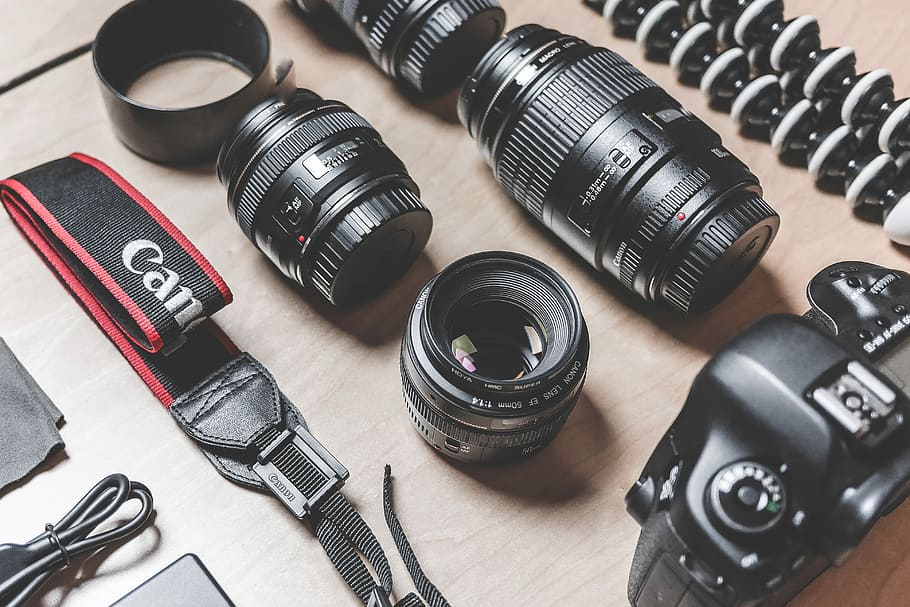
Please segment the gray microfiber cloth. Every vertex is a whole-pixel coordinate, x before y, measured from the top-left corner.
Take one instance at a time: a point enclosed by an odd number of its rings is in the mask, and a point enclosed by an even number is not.
[[[24,477],[52,454],[64,448],[64,444],[57,427],[63,420],[63,415],[19,361],[4,341],[0,337],[0,490]]]

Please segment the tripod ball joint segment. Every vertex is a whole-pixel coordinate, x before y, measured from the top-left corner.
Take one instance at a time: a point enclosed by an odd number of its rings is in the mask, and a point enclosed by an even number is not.
[[[849,48],[823,49],[817,19],[808,15],[785,21],[782,0],[706,0],[686,3],[682,0],[611,0],[586,3],[604,14],[618,36],[634,38],[650,60],[670,63],[682,83],[700,87],[712,106],[729,112],[744,134],[769,141],[780,158],[805,163],[817,185],[840,188],[851,207],[879,207],[882,211],[885,233],[895,242],[910,246],[910,171],[907,167],[910,148],[910,100],[895,100],[893,79],[884,69],[857,75],[855,53]]]

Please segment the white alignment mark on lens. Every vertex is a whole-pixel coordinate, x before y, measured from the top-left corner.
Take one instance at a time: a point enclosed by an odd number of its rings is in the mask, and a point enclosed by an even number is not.
[[[515,83],[520,86],[524,86],[533,79],[536,75],[538,71],[537,67],[534,65],[527,65],[521,70],[515,78]]]

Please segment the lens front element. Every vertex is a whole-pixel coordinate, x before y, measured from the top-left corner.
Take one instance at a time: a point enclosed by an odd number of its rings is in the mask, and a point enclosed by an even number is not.
[[[452,326],[449,332],[452,345],[452,354],[465,370],[492,380],[519,380],[535,368],[540,362],[544,349],[544,337],[525,310],[506,302],[484,302],[466,306],[453,313]]]

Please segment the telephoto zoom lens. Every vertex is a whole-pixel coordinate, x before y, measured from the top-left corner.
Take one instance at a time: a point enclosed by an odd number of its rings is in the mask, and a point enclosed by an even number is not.
[[[402,345],[401,368],[404,395],[412,422],[427,442],[444,455],[460,461],[474,463],[497,463],[529,456],[548,444],[563,426],[579,398],[587,370],[589,350],[588,332],[577,298],[565,280],[551,268],[534,259],[516,253],[488,252],[471,255],[452,264],[426,285],[411,312]]]
[[[327,2],[344,22],[363,42],[376,65],[393,78],[403,82],[427,96],[437,96],[460,86],[482,56],[501,36],[505,23],[505,12],[496,0],[289,0],[308,14],[320,2]]]
[[[487,53],[463,87],[458,114],[508,194],[599,271],[606,271],[648,301],[662,302],[685,313],[696,313],[715,306],[746,277],[767,250],[779,227],[779,216],[761,197],[759,182],[746,166],[721,145],[721,137],[620,56],[610,51],[535,24],[514,29]]]
[[[427,243],[432,227],[432,216],[419,200],[419,191],[400,159],[384,144],[380,135],[367,121],[341,102],[327,101],[309,90],[300,89],[286,102],[273,97],[249,111],[223,146],[216,164],[220,181],[227,186],[229,208],[244,233],[284,274],[304,286],[313,288],[331,303],[342,306],[360,302],[385,289],[410,267]]]

